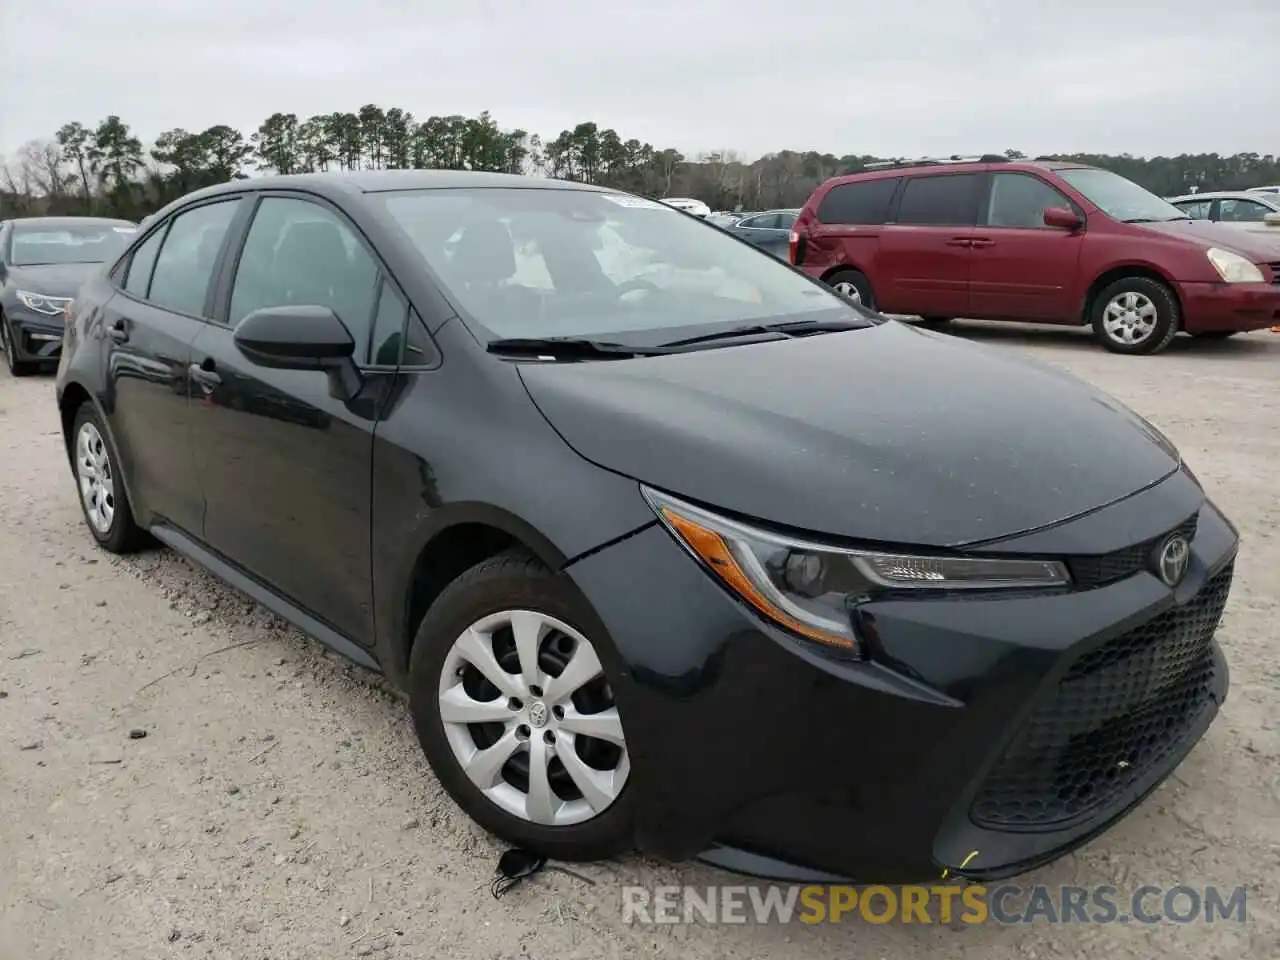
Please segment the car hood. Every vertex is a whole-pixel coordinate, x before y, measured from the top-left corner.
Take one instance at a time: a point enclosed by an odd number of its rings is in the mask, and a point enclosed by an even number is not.
[[[70,263],[68,264],[46,264],[10,267],[9,278],[12,285],[18,288],[51,296],[60,296],[71,297],[75,296],[81,285],[103,267],[103,263]]]
[[[862,330],[645,358],[584,363],[522,363],[521,374],[533,401],[571,447],[595,464],[715,508],[816,534],[865,541],[954,546],[1024,533],[1101,507],[1156,483],[1179,468],[1178,454],[1159,433],[1118,402],[1066,373],[947,336],[891,322]]]
[[[1216,246],[1232,250],[1256,262],[1268,262],[1280,260],[1280,228],[1257,224],[1275,234],[1270,236],[1266,231],[1242,230],[1240,225],[1198,220],[1177,220],[1159,223],[1141,224],[1141,228],[1169,236],[1179,237],[1201,245],[1206,248]]]

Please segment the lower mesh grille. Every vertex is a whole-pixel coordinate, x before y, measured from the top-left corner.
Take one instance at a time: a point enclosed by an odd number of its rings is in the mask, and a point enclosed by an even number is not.
[[[970,816],[979,825],[1008,829],[1056,829],[1113,803],[1130,787],[1167,762],[1210,698],[1215,673],[1210,645],[1228,598],[1233,571],[1230,565],[1218,574],[1186,605],[1170,610],[1081,657],[1071,668],[1052,697],[1036,709],[989,775],[974,802]]]

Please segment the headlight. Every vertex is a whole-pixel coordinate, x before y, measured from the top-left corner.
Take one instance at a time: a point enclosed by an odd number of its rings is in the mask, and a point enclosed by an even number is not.
[[[728,519],[645,487],[643,494],[671,534],[728,589],[768,619],[809,640],[861,654],[852,623],[849,606],[889,591],[932,591],[1020,589],[1062,587],[1071,583],[1065,564],[1050,560],[932,555],[914,555],[845,549],[788,538]]]
[[[74,298],[64,297],[53,297],[17,289],[16,294],[20,302],[33,311],[48,316],[55,316],[66,313],[71,306]]]
[[[1262,282],[1263,278],[1261,270],[1248,259],[1236,253],[1218,248],[1209,248],[1206,252],[1207,257],[1224,282],[1233,283],[1247,283]]]

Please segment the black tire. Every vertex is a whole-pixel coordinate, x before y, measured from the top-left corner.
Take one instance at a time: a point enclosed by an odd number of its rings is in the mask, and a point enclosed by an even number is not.
[[[104,549],[116,554],[127,554],[137,551],[146,541],[146,535],[136,524],[119,466],[119,460],[104,423],[92,403],[86,401],[77,409],[69,439],[69,456],[76,485],[76,492],[86,524],[94,538]],[[87,423],[93,425],[104,445],[112,480],[113,517],[107,530],[100,530],[90,517],[88,508],[81,493],[77,461],[78,440],[82,427]]]
[[[1121,277],[1108,285],[1095,296],[1089,308],[1089,318],[1096,339],[1103,347],[1112,352],[1131,355],[1148,355],[1158,353],[1168,347],[1181,328],[1181,314],[1179,302],[1171,289],[1160,281],[1144,276]],[[1105,327],[1105,312],[1108,304],[1123,294],[1133,294],[1153,305],[1156,312],[1156,320],[1153,329],[1145,338],[1135,342],[1127,342],[1112,336]]]
[[[581,823],[563,826],[540,825],[511,814],[490,801],[465,773],[449,743],[439,709],[439,679],[455,640],[474,623],[489,615],[508,610],[530,610],[556,618],[589,638],[608,676],[611,650],[601,642],[595,616],[573,588],[524,549],[512,549],[475,565],[450,584],[432,604],[417,631],[410,657],[408,685],[411,711],[419,741],[431,767],[449,794],[475,822],[503,841],[562,860],[583,861],[607,859],[634,847],[634,794],[629,778],[614,801],[602,812]]]
[[[839,270],[827,278],[826,283],[834,289],[838,289],[839,284],[848,284],[857,294],[854,299],[867,309],[876,310],[876,303],[873,289],[868,278],[860,271],[852,269]]]
[[[3,353],[7,368],[12,376],[17,377],[27,376],[37,371],[39,364],[28,361],[19,361],[15,359],[16,347],[11,329],[7,318],[0,316],[0,353]]]

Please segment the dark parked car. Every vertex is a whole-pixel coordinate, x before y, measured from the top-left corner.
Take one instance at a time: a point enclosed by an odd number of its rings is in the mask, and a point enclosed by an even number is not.
[[[39,217],[15,219],[0,224],[0,347],[10,372],[19,376],[35,371],[41,364],[51,366],[57,361],[62,342],[65,314],[82,282],[106,262],[116,259],[132,237],[137,226],[126,220],[79,217]]]
[[[876,169],[828,180],[815,191],[796,222],[790,260],[805,272],[886,313],[918,315],[935,324],[959,317],[1092,326],[1096,337],[1109,351],[1145,355],[1165,348],[1180,331],[1203,338],[1224,338],[1238,332],[1269,328],[1280,321],[1280,241],[1228,225],[1194,220],[1176,207],[1116,173],[1065,161],[1009,161],[993,154],[980,158],[881,163]]]
[[[1055,857],[1103,831],[1170,774],[1208,727],[1227,691],[1227,668],[1214,635],[1231,583],[1238,536],[1158,430],[1107,396],[1057,371],[871,314],[799,272],[659,203],[582,184],[474,173],[397,171],[252,179],[199,191],[165,208],[114,267],[86,286],[67,331],[56,391],[72,471],[92,536],[110,551],[131,550],[146,531],[408,692],[418,737],[442,784],[477,822],[507,840],[563,858],[597,858],[631,848],[777,877],[922,878],[944,868],[969,878],[1009,875]]]
[[[724,228],[728,232],[784,260],[788,258],[790,231],[800,212],[799,208],[768,211],[747,216]]]

